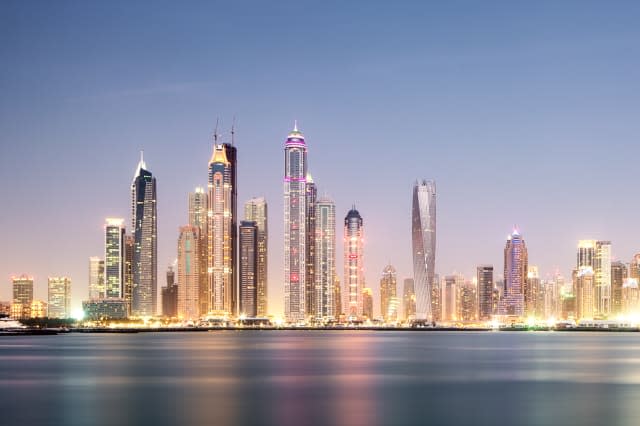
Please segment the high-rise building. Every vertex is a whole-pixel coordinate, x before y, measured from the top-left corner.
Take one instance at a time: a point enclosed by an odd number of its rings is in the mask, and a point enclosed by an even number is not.
[[[105,297],[104,267],[104,260],[98,257],[89,257],[89,299],[100,299]]]
[[[107,218],[105,226],[105,252],[104,271],[105,293],[105,298],[123,298],[125,271],[125,232],[124,219],[114,218]]]
[[[371,288],[364,288],[362,293],[363,301],[363,318],[369,319],[369,320],[373,319],[373,296]]]
[[[196,187],[194,192],[189,193],[188,203],[189,225],[198,227],[202,230],[206,229],[207,223],[207,214],[208,196],[203,187]]]
[[[477,267],[477,291],[478,299],[477,303],[478,307],[478,319],[481,321],[486,321],[490,320],[493,314],[493,296],[494,282],[493,277],[494,269],[492,265],[481,265]]]
[[[70,302],[71,304],[71,280],[66,277],[48,277],[48,311],[47,316],[50,318],[69,318],[71,315]]]
[[[200,309],[200,287],[202,275],[201,267],[203,266],[201,253],[204,248],[200,232],[201,232],[201,227],[188,225],[180,228],[178,243],[178,257],[177,266],[178,270],[177,309],[177,316],[184,319],[190,320],[198,318],[201,314]]]
[[[507,240],[504,251],[504,293],[498,305],[498,314],[503,315],[524,316],[524,296],[523,292],[528,271],[528,257],[526,245],[524,240],[517,229],[514,230]]]
[[[433,180],[423,180],[415,183],[413,190],[412,223],[412,241],[413,263],[416,299],[416,320],[433,320],[431,296],[435,275],[436,224],[436,186]]]
[[[387,265],[383,270],[380,282],[380,287],[381,313],[385,322],[390,323],[397,321],[397,280],[395,268],[391,265]]]
[[[416,302],[414,282],[414,278],[405,278],[403,285],[403,309],[404,319],[407,321],[411,320],[415,318]]]
[[[156,179],[148,169],[141,155],[131,186],[132,211],[131,218],[131,230],[133,238],[133,263],[132,267],[133,281],[133,287],[131,291],[131,315],[136,316],[152,316],[156,314],[157,296],[157,218],[156,195]]]
[[[345,299],[347,305],[345,308],[345,313],[350,320],[359,319],[362,315],[363,310],[362,297],[362,290],[364,287],[364,266],[363,259],[364,237],[363,220],[359,212],[353,207],[346,216],[344,222],[344,275]]]
[[[611,262],[611,315],[615,316],[623,314],[622,303],[622,290],[624,282],[627,277],[627,268],[623,262]]]
[[[308,252],[306,246],[307,208],[306,204],[307,194],[306,186],[307,172],[307,149],[304,137],[295,124],[293,130],[289,134],[285,143],[284,196],[284,269],[285,317],[288,322],[295,322],[305,320],[307,311],[306,304],[306,257]]]
[[[124,240],[125,249],[124,250],[124,264],[123,287],[123,292],[122,297],[126,303],[127,313],[129,315],[131,314],[133,291],[134,284],[133,283],[134,278],[133,273],[135,242],[134,236],[130,235],[125,235]]]
[[[534,317],[542,317],[543,313],[541,308],[543,304],[544,299],[538,267],[532,265],[528,267],[527,276],[523,293],[524,295],[525,316]]]
[[[604,317],[608,317],[611,312],[611,267],[612,247],[610,241],[596,241],[595,263],[594,267],[595,277],[595,311],[597,316]]]
[[[237,223],[237,151],[235,146],[226,143],[218,144],[216,134],[212,157],[209,163],[208,186],[208,224],[207,228],[208,250],[207,258],[208,286],[208,291],[211,296],[208,310],[217,315],[235,315],[236,311]]]
[[[588,266],[584,266],[579,269],[575,270],[573,275],[574,279],[574,284],[576,299],[576,313],[578,319],[593,319],[595,312],[595,274],[592,267]]]
[[[431,291],[430,295],[431,301],[431,317],[433,322],[438,322],[442,320],[442,293],[440,277],[438,274],[434,274],[434,280],[431,286]]]
[[[315,309],[314,317],[319,320],[330,320],[337,319],[338,315],[335,304],[334,284],[336,271],[335,265],[336,259],[335,210],[335,205],[333,201],[327,198],[321,198],[315,204],[315,227],[314,256],[316,264],[314,269],[315,283],[314,293],[315,297],[314,305]]]
[[[629,269],[628,274],[630,279],[631,278],[640,279],[640,253],[636,253],[633,257],[629,265]]]
[[[198,250],[200,259],[200,263],[198,267],[200,275],[198,282],[198,312],[200,316],[208,314],[211,298],[209,291],[209,283],[207,270],[208,252],[207,225],[208,196],[203,187],[197,187],[194,192],[189,194],[189,204],[188,208],[189,214],[189,225],[199,229],[199,233]]]
[[[340,280],[337,273],[334,278],[334,285],[333,289],[334,291],[333,295],[334,309],[334,313],[337,320],[344,313],[342,307],[342,302],[341,285]]]
[[[17,319],[30,318],[31,316],[31,305],[34,299],[34,294],[33,290],[34,282],[34,278],[24,274],[18,277],[12,277],[12,288],[13,292],[12,307],[12,317]]]
[[[640,312],[640,291],[638,282],[638,278],[626,278],[623,284],[622,291],[622,313],[627,316],[632,317],[636,317]]]
[[[457,275],[444,276],[441,282],[441,321],[456,321],[460,319],[458,316],[459,312],[459,298],[458,294],[460,289],[464,283],[464,277]]]
[[[268,244],[268,213],[266,200],[262,197],[249,199],[245,204],[245,220],[256,222],[257,228],[257,317],[266,317],[268,313],[268,254],[267,250]]]
[[[317,309],[315,305],[316,301],[315,286],[315,266],[316,210],[317,189],[310,174],[307,174],[307,179],[305,191],[306,197],[305,203],[306,207],[306,225],[305,229],[306,237],[305,245],[306,253],[306,263],[305,284],[306,282],[305,295],[306,299],[305,304],[307,317],[311,317],[316,315]]]
[[[241,221],[239,231],[239,314],[253,318],[257,316],[258,300],[257,286],[258,266],[258,234],[257,223],[254,221]]]
[[[175,282],[175,273],[172,266],[168,266],[166,274],[166,286],[161,289],[162,314],[164,317],[173,318],[178,316],[178,287]]]
[[[475,321],[477,318],[477,288],[473,281],[465,281],[463,280],[461,285],[458,289],[458,300],[457,305],[458,311],[457,316],[458,320],[465,321]]]

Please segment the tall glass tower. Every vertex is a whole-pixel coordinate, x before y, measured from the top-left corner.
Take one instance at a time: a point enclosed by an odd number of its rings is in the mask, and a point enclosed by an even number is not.
[[[431,301],[432,286],[435,278],[436,223],[436,186],[434,180],[423,180],[415,183],[413,190],[412,221],[412,243],[414,278],[416,301],[416,320],[433,320]]]
[[[203,241],[200,235],[200,227],[188,225],[181,227],[178,242],[178,279],[177,312],[179,317],[185,319],[195,319],[199,317],[200,312],[199,299],[200,293],[201,267],[203,266],[201,252],[204,248],[200,245]]]
[[[298,129],[296,123],[286,139],[284,150],[285,154],[284,187],[284,269],[285,317],[288,322],[302,321],[306,318],[306,254],[306,230],[307,222],[306,218],[307,210],[306,205],[307,151],[304,136]]]
[[[140,160],[131,186],[132,202],[132,232],[134,240],[132,274],[133,272],[133,285],[131,297],[131,312],[133,316],[152,316],[156,314],[157,296],[157,235],[156,180],[148,169],[141,154]]]
[[[226,143],[217,144],[217,136],[209,166],[208,186],[209,192],[208,198],[207,231],[208,249],[207,266],[210,300],[209,311],[221,315],[236,315],[236,269],[237,223],[237,151],[234,146]]]
[[[256,222],[257,228],[257,317],[266,317],[268,313],[267,300],[268,300],[267,283],[267,278],[268,274],[267,265],[268,256],[267,249],[268,237],[267,214],[267,205],[266,200],[262,197],[249,199],[245,204],[245,220]]]
[[[306,204],[306,240],[305,244],[306,254],[306,270],[305,277],[306,281],[305,296],[306,316],[311,317],[315,315],[316,310],[314,293],[315,281],[315,237],[316,215],[316,207],[317,189],[310,174],[307,174],[306,189]]]
[[[333,201],[327,198],[322,198],[317,201],[315,209],[316,218],[315,223],[316,230],[315,237],[315,287],[314,291],[315,299],[315,318],[328,320],[335,319],[340,315],[336,309],[334,298],[335,266],[336,246],[335,223],[335,205]]]
[[[105,250],[104,273],[104,297],[109,299],[114,298],[122,298],[125,284],[124,278],[125,272],[125,249],[124,244],[125,234],[124,219],[114,218],[107,218],[105,226]]]
[[[528,271],[528,257],[526,245],[518,230],[514,230],[507,240],[504,251],[504,294],[498,305],[498,315],[507,315],[524,316],[524,289]]]
[[[363,219],[357,210],[354,205],[345,218],[344,223],[344,283],[346,295],[345,297],[346,303],[345,312],[349,320],[361,319],[363,312],[364,267],[363,262]]]

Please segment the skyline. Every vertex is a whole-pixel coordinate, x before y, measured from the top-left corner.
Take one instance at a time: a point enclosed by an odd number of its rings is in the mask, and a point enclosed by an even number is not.
[[[236,142],[239,151],[238,202],[264,195],[270,206],[269,307],[282,306],[281,141],[298,118],[309,148],[309,169],[318,183],[318,193],[335,199],[338,219],[355,203],[366,222],[365,285],[379,298],[376,284],[388,262],[396,268],[399,282],[412,276],[410,218],[412,183],[419,178],[434,179],[438,185],[438,231],[436,272],[443,276],[456,270],[471,278],[478,264],[491,264],[501,272],[504,238],[516,222],[526,238],[530,264],[539,266],[543,279],[557,267],[567,280],[574,265],[576,243],[582,239],[612,240],[613,259],[628,262],[640,248],[635,219],[633,142],[640,131],[637,78],[638,46],[633,43],[639,7],[628,2],[615,11],[589,3],[545,4],[527,16],[503,2],[499,21],[492,21],[475,5],[461,11],[451,6],[410,6],[401,10],[369,9],[349,28],[350,5],[335,13],[316,5],[298,39],[288,41],[278,29],[284,22],[302,30],[285,6],[255,6],[269,17],[266,21],[228,6],[227,12],[256,26],[241,38],[221,37],[229,46],[210,48],[202,39],[222,35],[234,22],[221,22],[221,30],[209,29],[194,11],[177,11],[177,25],[159,29],[167,11],[148,16],[147,32],[132,31],[146,8],[132,5],[130,18],[107,13],[105,25],[81,18],[100,16],[106,5],[76,5],[75,15],[51,14],[56,6],[41,4],[37,10],[9,2],[1,6],[8,22],[3,27],[3,55],[12,66],[0,72],[0,83],[6,95],[0,103],[0,160],[1,194],[7,204],[0,221],[8,242],[0,253],[0,300],[11,300],[10,275],[34,275],[36,299],[45,299],[47,276],[70,276],[74,308],[88,293],[88,258],[103,253],[103,224],[106,217],[128,217],[128,190],[138,152],[142,147],[158,184],[158,286],[164,285],[165,268],[175,260],[179,226],[187,225],[187,194],[206,183],[206,162],[211,153],[214,117],[223,116],[226,141],[233,115],[237,115]],[[388,28],[400,38],[391,42],[367,29],[389,12]],[[161,52],[165,44],[175,47],[181,40],[187,46],[174,63]],[[293,53],[305,64],[305,76],[282,68]],[[326,20],[335,25],[336,31],[321,48]],[[86,40],[96,42],[95,51],[108,54],[91,56]],[[34,24],[26,25],[21,11],[29,9]],[[217,69],[221,51],[233,58]],[[513,31],[513,40],[499,38],[501,32]],[[114,23],[131,31],[109,32]],[[256,64],[262,65],[258,73],[245,72]],[[342,244],[337,244],[336,259],[342,259]],[[380,162],[400,155],[403,162]],[[185,34],[179,24],[194,23]],[[469,27],[446,25],[463,20]],[[115,70],[116,78],[107,78],[107,70]],[[343,38],[356,45],[341,47]],[[179,38],[174,42],[161,30]],[[147,41],[154,47],[144,54]]]

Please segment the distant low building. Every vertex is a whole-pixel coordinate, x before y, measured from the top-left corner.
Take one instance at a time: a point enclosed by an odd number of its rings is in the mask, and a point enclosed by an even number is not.
[[[94,320],[121,319],[127,319],[127,302],[123,299],[109,298],[107,299],[102,299],[83,301],[82,303],[85,319]]]

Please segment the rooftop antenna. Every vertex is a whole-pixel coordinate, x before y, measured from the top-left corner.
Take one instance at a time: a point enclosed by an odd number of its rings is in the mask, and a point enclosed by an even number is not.
[[[218,135],[219,117],[217,117],[216,120],[216,124],[214,132],[214,144],[217,145]]]
[[[234,114],[231,130],[231,143],[233,147],[235,144],[235,129],[236,117]]]

